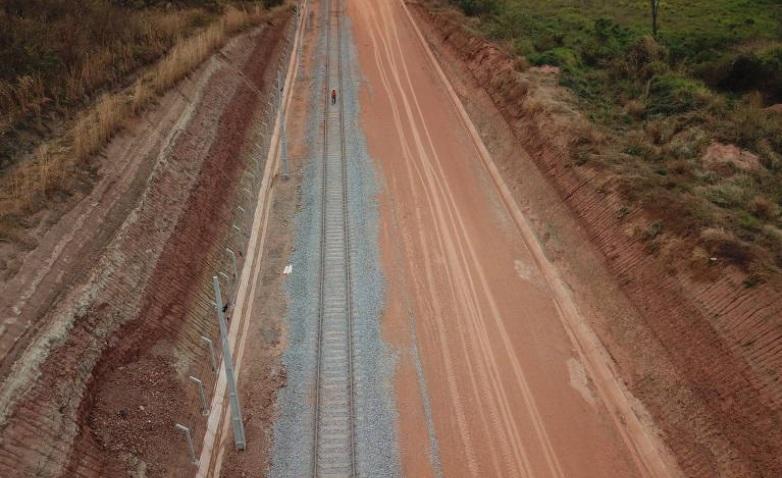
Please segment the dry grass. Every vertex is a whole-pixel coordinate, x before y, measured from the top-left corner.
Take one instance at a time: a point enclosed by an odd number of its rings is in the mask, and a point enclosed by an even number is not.
[[[220,19],[198,33],[177,43],[165,56],[135,81],[130,87],[118,92],[104,94],[76,118],[66,134],[39,146],[31,158],[12,167],[0,180],[0,214],[6,221],[10,217],[18,217],[39,209],[52,191],[66,189],[69,181],[76,175],[89,158],[100,150],[123,126],[129,117],[140,112],[156,97],[169,89],[197,67],[217,49],[223,45],[231,34],[249,26],[259,24],[263,17],[260,9],[244,10],[228,7]],[[26,95],[21,95],[18,88],[13,91],[14,99],[21,108],[35,108],[35,90],[38,85],[34,79],[24,81]],[[95,76],[93,70],[88,68],[80,72],[76,77],[80,79],[74,84],[85,85]],[[0,85],[0,95],[7,94],[7,86]],[[77,93],[81,86],[68,86]],[[103,63],[98,61],[95,68],[99,68]]]
[[[99,88],[113,85],[135,69],[156,60],[170,49],[179,39],[208,21],[208,14],[197,8],[161,10],[128,10],[100,1],[64,6],[53,1],[45,0],[36,8],[32,5],[10,7],[13,13],[0,16],[0,60],[3,64],[0,77],[0,133],[20,122],[37,116],[47,107],[78,107]]]

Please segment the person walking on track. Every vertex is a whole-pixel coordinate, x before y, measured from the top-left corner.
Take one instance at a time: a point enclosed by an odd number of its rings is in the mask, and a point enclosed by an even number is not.
[[[337,94],[335,89],[333,89],[331,93],[331,103],[333,106],[336,102],[336,100]]]

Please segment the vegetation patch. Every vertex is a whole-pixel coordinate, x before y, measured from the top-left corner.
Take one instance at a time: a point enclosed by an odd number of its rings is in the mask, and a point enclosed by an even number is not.
[[[534,66],[553,65],[560,69],[559,83],[573,91],[580,110],[600,134],[588,134],[574,142],[571,153],[576,166],[610,171],[630,210],[639,204],[655,226],[637,237],[654,243],[670,235],[679,243],[692,245],[688,255],[700,257],[704,251],[720,259],[751,272],[755,278],[768,273],[778,274],[782,266],[782,244],[776,231],[782,230],[782,106],[774,105],[782,102],[782,3],[778,0],[668,0],[659,3],[656,33],[652,25],[651,2],[630,1],[594,2],[575,0],[449,0],[472,18],[472,27],[516,56],[523,56]]]
[[[64,0],[8,0],[0,9],[0,81],[0,241],[19,243],[29,225],[26,219],[55,200],[89,187],[96,175],[88,159],[102,148],[127,120],[187,75],[227,41],[233,33],[260,23],[266,18],[260,2],[239,2],[227,5],[211,0],[194,0],[178,2],[99,0],[87,2]]]

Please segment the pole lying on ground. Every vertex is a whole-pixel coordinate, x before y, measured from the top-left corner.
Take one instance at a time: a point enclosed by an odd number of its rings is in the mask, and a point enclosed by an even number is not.
[[[189,379],[194,383],[195,383],[198,388],[201,405],[201,411],[202,415],[207,416],[209,413],[209,407],[206,398],[203,382],[199,379],[193,376],[189,376]]]
[[[175,428],[183,433],[186,439],[188,447],[191,463],[197,465],[199,462],[196,456],[192,439],[191,435],[190,428],[187,427],[178,423],[175,424]]]
[[[210,356],[210,362],[212,370],[215,371],[217,370],[216,356],[212,340],[204,336],[201,336],[201,340],[206,344],[209,350]]]
[[[281,132],[280,139],[281,143],[280,148],[280,156],[283,168],[282,179],[289,179],[288,160],[288,153],[286,132],[285,123],[285,119],[281,117]]]
[[[215,293],[215,305],[217,313],[223,351],[223,361],[225,369],[230,401],[232,427],[234,434],[235,445],[237,449],[244,450],[246,445],[244,427],[242,419],[237,387],[234,374],[233,363],[228,336],[228,331],[223,310],[223,304],[218,277],[216,275],[212,277]]]

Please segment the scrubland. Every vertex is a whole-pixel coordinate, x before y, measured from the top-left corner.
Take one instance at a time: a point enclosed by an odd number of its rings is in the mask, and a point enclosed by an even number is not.
[[[89,188],[96,174],[95,164],[90,160],[116,132],[159,95],[175,85],[219,47],[234,33],[264,21],[263,9],[282,2],[271,0],[264,2],[219,2],[208,0],[192,0],[176,2],[103,0],[84,2],[72,0],[9,0],[0,7],[0,169],[0,240],[33,247],[35,242],[24,232],[34,224],[35,212],[63,202],[75,192]]]
[[[647,212],[651,226],[639,232],[653,254],[661,249],[706,271],[711,263],[721,260],[746,271],[748,287],[778,274],[782,266],[782,103],[782,3],[778,0],[671,0],[661,2],[657,36],[652,34],[650,1],[620,0],[452,0],[471,18],[470,27],[521,58],[519,69],[545,65],[558,67],[560,84],[572,92],[572,105],[590,124],[574,141],[571,160],[573,167],[591,167],[605,172],[600,176],[617,184],[628,204],[618,214],[640,206]]]

